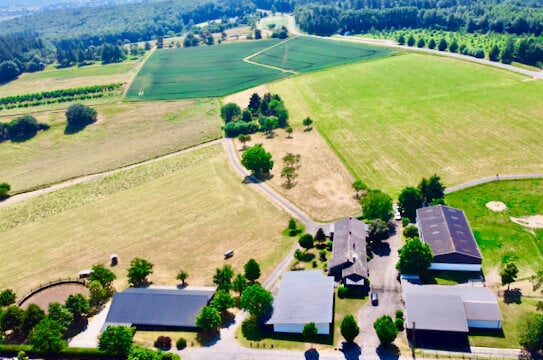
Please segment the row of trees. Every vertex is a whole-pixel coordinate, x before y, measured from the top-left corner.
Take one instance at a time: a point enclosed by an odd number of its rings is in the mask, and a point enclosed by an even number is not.
[[[426,1],[349,1],[340,3],[330,2],[305,2],[301,0],[296,1],[295,16],[298,24],[302,30],[312,33],[323,35],[330,35],[338,31],[348,31],[354,33],[363,33],[373,30],[412,28],[439,29],[453,31],[460,31],[485,33],[491,31],[498,33],[525,34],[532,34],[538,36],[543,32],[543,12],[540,7],[534,3],[525,3],[521,5],[513,0],[499,1],[491,0],[467,3],[457,1],[445,3],[436,0]]]
[[[429,179],[423,178],[417,187],[405,187],[400,194],[398,200],[398,204],[399,210],[403,218],[407,218],[414,222],[416,218],[416,210],[426,205],[444,204],[444,194],[445,188],[441,181],[440,177],[434,173]]]
[[[261,97],[257,93],[253,93],[246,108],[242,110],[237,104],[233,103],[224,104],[221,109],[221,116],[225,122],[224,130],[227,137],[235,137],[241,134],[249,134],[254,133],[260,130],[265,132],[272,137],[275,128],[284,128],[288,126],[288,122],[289,114],[281,98],[276,94],[267,93]]]

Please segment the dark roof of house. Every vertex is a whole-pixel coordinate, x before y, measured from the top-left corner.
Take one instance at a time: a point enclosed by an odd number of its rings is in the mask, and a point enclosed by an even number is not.
[[[333,277],[323,275],[322,271],[318,270],[311,270],[307,271],[293,271],[284,273],[279,284],[279,291],[273,302],[273,313],[267,324],[305,324],[310,322],[319,323],[331,323],[333,318],[334,285],[334,281]]]
[[[367,278],[368,274],[366,246],[366,240],[367,234],[365,229],[365,225],[363,222],[351,217],[347,217],[336,222],[330,225],[330,232],[333,233],[333,245],[332,256],[328,263],[329,269],[339,266],[343,266],[342,277],[345,277],[354,274]]]
[[[429,245],[434,255],[437,256],[446,254],[457,253],[479,259],[483,259],[466,217],[463,211],[458,209],[442,205],[440,205],[417,209],[417,222],[422,240]]]
[[[201,311],[202,307],[206,306],[215,293],[215,288],[189,288],[175,289],[153,288],[130,288],[119,293],[115,293],[106,320],[105,326],[115,324],[122,324],[140,326],[196,327],[196,318]]]
[[[497,300],[491,290],[485,287],[469,286],[427,285],[415,285],[405,282],[402,286],[402,293],[405,303],[408,324],[406,326],[411,329],[413,320],[416,322],[416,329],[451,331],[461,331],[460,320],[466,323],[471,320],[490,321],[501,321],[502,317]],[[452,315],[456,320],[450,320]]]

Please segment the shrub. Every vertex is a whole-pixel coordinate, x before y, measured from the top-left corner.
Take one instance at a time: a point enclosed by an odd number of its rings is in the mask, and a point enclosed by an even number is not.
[[[394,322],[395,325],[398,330],[398,331],[402,331],[404,328],[404,320],[401,318],[396,318]]]
[[[403,319],[404,314],[402,310],[397,310],[395,314],[397,320],[398,319]]]
[[[333,242],[331,241],[327,241],[326,246],[329,251],[332,251],[333,246]]]
[[[176,344],[176,348],[179,350],[183,350],[182,349],[186,348],[187,344],[187,340],[185,338],[181,337],[177,340]]]
[[[317,268],[318,264],[316,260],[313,260],[312,262],[312,266],[313,268]]]
[[[338,292],[338,297],[341,298],[345,298],[347,296],[348,292],[348,288],[344,286],[339,286],[337,290]]]
[[[418,228],[417,227],[413,225],[408,225],[410,226],[405,227],[403,231],[403,235],[407,238],[414,238],[419,236]]]
[[[409,225],[410,221],[410,219],[406,217],[402,218],[402,226],[405,227]]]
[[[321,261],[326,261],[327,251],[323,249],[319,251],[319,257]]]
[[[167,336],[158,336],[158,337],[154,344],[155,347],[161,349],[170,349],[171,347],[171,338]]]

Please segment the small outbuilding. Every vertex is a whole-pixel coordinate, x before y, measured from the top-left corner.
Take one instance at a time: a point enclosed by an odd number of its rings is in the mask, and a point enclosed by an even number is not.
[[[467,219],[462,210],[442,205],[417,209],[417,223],[421,241],[429,245],[434,255],[434,259],[429,270],[468,271],[481,271],[482,256]]]
[[[319,334],[329,335],[331,332],[331,326],[333,321],[334,305],[334,279],[330,276],[326,276],[319,270],[312,270],[308,271],[293,271],[284,273],[279,284],[279,293],[275,298],[273,304],[273,314],[266,324],[273,325],[274,332],[295,333],[302,333],[305,324],[312,322],[316,325]]]

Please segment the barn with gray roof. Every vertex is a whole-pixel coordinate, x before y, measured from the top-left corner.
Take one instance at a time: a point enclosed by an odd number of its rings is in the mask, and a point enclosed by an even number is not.
[[[481,271],[482,256],[464,212],[462,210],[442,205],[417,209],[417,223],[419,230],[420,239],[430,247],[434,256],[430,269],[435,270],[464,271]]]
[[[309,271],[292,271],[284,273],[279,284],[279,291],[273,302],[273,312],[266,324],[273,325],[274,332],[297,333],[302,333],[304,325],[311,322],[315,323],[318,330],[318,334],[330,334],[334,310],[334,277],[326,276],[319,270],[311,270]]]
[[[348,286],[363,286],[368,276],[367,254],[366,247],[366,236],[367,238],[366,226],[363,222],[351,217],[347,217],[331,224],[330,227],[330,237],[333,241],[332,256],[328,262],[329,275],[334,276],[336,280],[341,281]]]
[[[114,294],[104,327],[111,325],[119,325],[134,326],[138,328],[196,328],[196,318],[204,306],[208,305],[215,292],[216,288],[204,287],[173,288],[129,288],[119,293]]]

